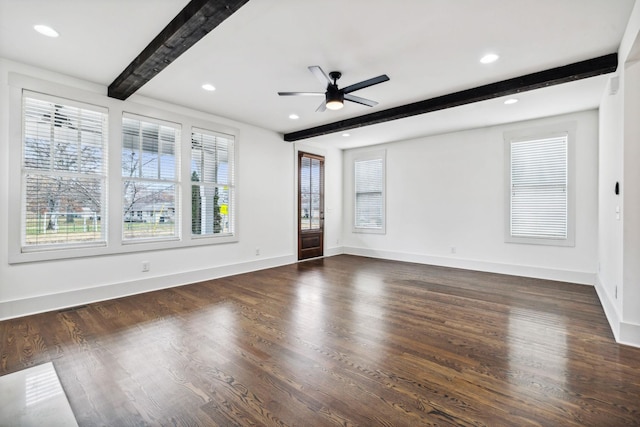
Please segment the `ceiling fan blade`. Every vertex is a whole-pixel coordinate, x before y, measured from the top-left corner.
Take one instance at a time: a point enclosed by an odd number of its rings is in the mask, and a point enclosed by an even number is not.
[[[353,84],[342,89],[345,94],[358,90],[374,85],[390,80],[386,73],[377,77],[372,78],[358,83]]]
[[[309,66],[308,68],[325,87],[331,84],[332,84],[332,82],[328,75],[324,72],[320,66]]]
[[[327,102],[323,101],[316,110],[316,112],[322,112],[326,111],[326,103]]]
[[[349,94],[345,94],[343,99],[347,100],[364,105],[371,107],[372,107],[378,104],[378,102],[360,97]]]
[[[325,92],[278,92],[278,95],[283,96],[325,96]]]

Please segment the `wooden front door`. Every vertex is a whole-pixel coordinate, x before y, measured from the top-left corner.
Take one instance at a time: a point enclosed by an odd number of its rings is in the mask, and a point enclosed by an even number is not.
[[[324,157],[303,152],[299,152],[298,157],[298,257],[299,260],[315,257],[323,256],[324,239],[323,235],[324,223]]]

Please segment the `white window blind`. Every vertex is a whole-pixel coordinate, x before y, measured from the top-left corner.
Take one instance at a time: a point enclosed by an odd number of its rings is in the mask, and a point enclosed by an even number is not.
[[[178,237],[179,212],[178,205],[179,177],[178,173],[180,129],[179,125],[125,114],[122,124],[122,147],[121,168],[123,184],[123,237],[124,241],[168,239]]]
[[[379,157],[354,161],[355,185],[355,210],[354,229],[384,230],[384,157]]]
[[[192,214],[191,231],[194,236],[230,235],[234,233],[234,210],[233,206],[234,194],[234,136],[227,135],[201,129],[193,128],[191,136],[191,210]]]
[[[106,217],[107,109],[25,92],[23,96],[22,207],[22,252],[47,248],[68,247],[83,245],[104,245],[106,241],[105,227],[102,221]]]
[[[568,239],[568,136],[564,134],[556,137],[541,139],[512,142],[510,147],[511,157],[511,173],[510,228],[512,237],[521,237],[551,239]]]

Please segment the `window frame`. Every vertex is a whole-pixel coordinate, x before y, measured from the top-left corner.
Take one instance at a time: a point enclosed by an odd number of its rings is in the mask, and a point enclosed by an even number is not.
[[[28,90],[22,90],[20,112],[21,118],[20,141],[20,183],[19,187],[21,201],[20,206],[20,249],[23,253],[50,251],[69,249],[97,247],[103,247],[107,245],[108,228],[107,223],[102,221],[108,214],[107,196],[108,192],[108,166],[109,116],[106,108],[86,103],[59,97],[54,97],[44,94]],[[48,176],[62,178],[85,178],[99,181],[101,190],[99,194],[99,198],[102,208],[99,213],[92,212],[101,216],[101,230],[99,239],[85,242],[77,241],[66,243],[36,244],[28,245],[26,241],[26,210],[27,196],[26,179],[27,175]],[[60,170],[45,168],[30,168],[25,164],[26,144],[26,99],[32,99],[36,101],[89,111],[100,114],[102,123],[100,148],[101,152],[101,166],[99,172],[84,173],[80,171]]]
[[[141,124],[148,124],[170,128],[175,131],[174,152],[174,175],[172,179],[164,179],[161,177],[152,178],[147,176],[143,176],[142,165],[139,175],[126,177],[122,174],[122,168],[119,168],[121,181],[120,188],[123,191],[120,196],[123,201],[125,197],[124,190],[125,182],[130,181],[150,184],[171,183],[175,186],[174,193],[174,231],[172,235],[166,236],[126,237],[125,228],[126,219],[124,209],[121,209],[122,243],[126,245],[149,242],[154,242],[180,240],[182,232],[180,220],[183,214],[180,201],[181,199],[181,179],[180,169],[182,160],[181,157],[181,142],[183,130],[181,124],[158,119],[153,117],[147,117],[125,111],[121,118],[121,124],[123,124],[125,119],[130,120],[136,120]],[[120,160],[124,152],[124,128],[120,136]],[[161,154],[157,151],[158,159]]]
[[[59,248],[22,252],[21,227],[7,227],[9,265],[60,259],[69,259],[213,245],[238,242],[240,223],[236,204],[234,230],[232,234],[207,238],[191,238],[191,203],[184,203],[184,194],[190,194],[191,188],[189,161],[191,157],[191,128],[207,129],[234,137],[234,189],[236,201],[239,193],[238,174],[240,167],[239,149],[240,145],[240,131],[232,126],[212,121],[213,117],[151,99],[137,98],[137,102],[127,100],[123,101],[107,97],[104,87],[88,83],[73,87],[13,72],[8,75],[8,125],[9,151],[7,180],[9,184],[7,214],[8,224],[21,224],[22,209],[21,174],[23,112],[22,108],[23,90],[78,103],[91,105],[108,110],[107,173],[107,220],[106,245]],[[180,232],[180,238],[171,240],[124,242],[122,238],[123,214],[121,161],[122,143],[122,119],[124,112],[167,122],[181,124],[179,177],[181,198],[175,206],[182,212],[176,226]]]
[[[236,135],[231,134],[196,126],[192,126],[189,133],[190,148],[193,144],[193,134],[197,132],[217,138],[229,139],[231,142],[227,148],[228,156],[231,156],[231,161],[228,161],[228,185],[217,182],[205,181],[202,180],[198,181],[201,186],[215,188],[228,188],[228,216],[230,224],[230,228],[228,232],[222,233],[208,233],[202,234],[193,233],[193,210],[191,202],[192,192],[194,181],[192,181],[192,164],[193,160],[192,155],[192,150],[190,149],[189,168],[189,198],[184,200],[189,200],[190,223],[189,232],[191,239],[197,240],[202,239],[218,239],[233,238],[236,232],[236,223],[237,219],[236,208],[236,169],[237,171]]]
[[[505,213],[504,230],[505,242],[508,243],[571,247],[575,246],[575,155],[577,122],[563,122],[545,126],[521,129],[504,132],[504,209]],[[511,199],[512,195],[511,152],[512,143],[520,143],[530,141],[536,141],[567,136],[567,179],[566,183],[567,199],[567,238],[553,238],[529,236],[512,236],[511,231]]]
[[[351,162],[352,166],[353,187],[352,190],[353,203],[352,222],[352,233],[377,234],[386,234],[386,150],[381,150],[369,151],[356,154]],[[370,161],[373,160],[381,160],[382,164],[382,168],[381,179],[382,183],[381,217],[381,227],[362,227],[358,226],[356,221],[357,209],[357,195],[356,190],[357,186],[356,169],[356,164],[359,162]]]

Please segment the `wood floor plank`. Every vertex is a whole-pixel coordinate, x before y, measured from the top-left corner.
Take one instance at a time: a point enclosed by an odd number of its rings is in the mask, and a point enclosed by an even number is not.
[[[52,361],[80,426],[336,426],[640,426],[640,349],[616,344],[593,287],[558,282],[342,255],[316,260],[53,312],[0,322],[0,375]]]

